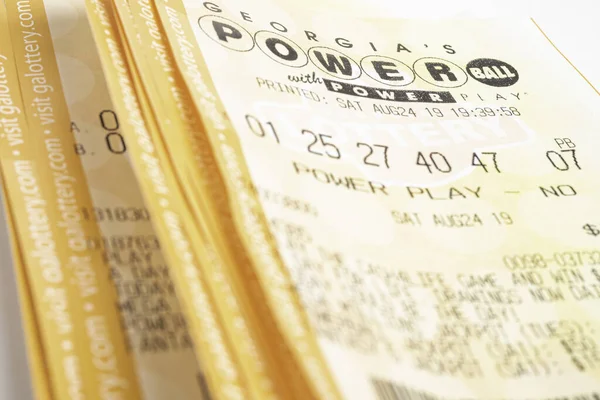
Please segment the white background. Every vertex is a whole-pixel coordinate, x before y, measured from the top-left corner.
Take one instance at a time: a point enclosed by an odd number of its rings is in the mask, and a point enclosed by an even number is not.
[[[362,15],[374,16],[381,15],[406,18],[413,17],[422,18],[475,17],[479,18],[516,16],[533,17],[555,44],[588,79],[596,88],[600,88],[600,0],[461,0],[457,1],[443,0],[364,0],[365,8],[360,11]],[[33,398],[28,374],[25,350],[20,322],[16,291],[4,218],[0,209],[0,400],[28,400]],[[346,9],[349,2],[342,0],[325,0],[324,3]]]

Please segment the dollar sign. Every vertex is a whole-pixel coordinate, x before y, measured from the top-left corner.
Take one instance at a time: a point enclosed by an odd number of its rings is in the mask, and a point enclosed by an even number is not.
[[[588,234],[594,236],[599,236],[600,234],[600,229],[599,229],[594,225],[589,224],[585,224],[583,227],[584,231]]]

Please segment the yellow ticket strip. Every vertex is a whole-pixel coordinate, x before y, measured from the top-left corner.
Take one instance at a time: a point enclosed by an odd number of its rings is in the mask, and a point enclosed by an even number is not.
[[[23,329],[27,346],[27,356],[34,392],[37,398],[44,400],[52,400],[52,388],[50,384],[45,355],[43,348],[42,337],[35,310],[34,298],[28,277],[28,272],[21,240],[18,234],[14,212],[11,202],[13,197],[7,192],[7,180],[4,174],[10,164],[4,162],[10,157],[7,153],[11,152],[6,136],[7,132],[4,128],[4,121],[17,119],[8,132],[17,133],[15,128],[21,129],[27,125],[21,113],[22,107],[19,91],[16,68],[10,57],[12,50],[5,5],[0,3],[0,85],[4,96],[13,91],[13,96],[2,98],[2,131],[4,136],[0,142],[0,158],[2,162],[0,173],[5,196],[4,201],[5,213],[9,231],[13,264],[18,289]],[[11,102],[15,108],[11,108]]]
[[[46,367],[46,360],[42,345],[42,340],[35,311],[31,289],[28,281],[27,270],[21,247],[21,243],[15,223],[9,196],[5,194],[4,205],[8,231],[11,238],[10,242],[13,264],[18,291],[23,329],[27,346],[27,356],[34,392],[38,399],[49,400],[53,397]],[[5,55],[10,53],[11,46],[4,2],[0,6],[0,23],[1,27],[0,48],[2,63],[0,67],[0,85],[8,89],[17,89],[11,84],[15,81],[16,73],[14,63],[3,63],[9,60]],[[2,181],[3,193],[7,193],[6,180],[3,175],[5,169],[3,164],[0,170],[0,181]],[[3,142],[0,146],[0,153],[5,160],[3,153],[7,147]],[[3,108],[2,116],[7,111]],[[22,109],[22,104],[17,107]]]
[[[36,317],[26,319],[39,325],[40,346],[31,346],[43,350],[42,360],[31,364],[40,395],[52,398],[79,398],[100,399],[109,396],[120,396],[133,399],[140,398],[132,360],[125,347],[125,336],[120,328],[118,312],[115,306],[116,293],[108,277],[102,269],[100,254],[88,252],[84,245],[86,236],[97,232],[97,225],[80,220],[78,207],[91,205],[85,177],[79,160],[71,150],[74,145],[56,66],[43,6],[39,1],[10,2],[1,12],[10,32],[2,35],[3,40],[12,39],[12,49],[4,42],[3,68],[7,71],[6,91],[3,97],[3,129],[7,139],[2,146],[3,173],[12,216],[21,252],[26,275],[22,280],[28,284]],[[47,380],[42,377],[40,361],[47,370]]]
[[[191,281],[192,285],[188,287],[189,293],[184,292],[184,296],[191,293],[187,299],[196,309],[195,317],[202,317],[202,324],[195,332],[194,341],[204,342],[209,349],[204,351],[211,351],[209,361],[205,363],[208,367],[209,386],[216,388],[217,394],[225,398],[248,398],[247,387],[244,376],[239,370],[239,363],[236,359],[236,354],[232,349],[232,339],[224,334],[223,325],[227,323],[222,318],[218,320],[219,315],[213,299],[205,293],[200,294],[198,282]],[[186,260],[189,266],[180,271],[176,270],[175,275],[180,276],[182,281],[188,284],[191,276],[196,279],[206,281],[204,275],[198,272],[198,265],[192,260],[199,259],[199,264],[206,263],[219,264],[218,258],[209,251],[205,258],[202,254],[198,257],[196,246],[199,243],[209,249],[210,244],[204,238],[194,241],[195,230],[191,231],[189,235],[189,244],[182,238],[189,222],[193,217],[185,207],[185,198],[179,194],[172,197],[173,208],[183,217],[176,218],[176,213],[165,216],[171,236],[176,239],[170,251],[180,251],[186,248],[194,257]],[[145,95],[145,90],[137,72],[132,68],[132,79],[135,90],[141,94],[138,98],[142,115],[152,139],[160,143],[158,123],[149,103],[149,99]],[[165,172],[167,187],[176,187],[177,182],[172,170],[166,168]],[[128,65],[135,65],[132,54],[129,48],[126,44],[123,48]],[[159,160],[166,160],[165,148],[159,143],[155,148]],[[119,23],[119,32],[121,39],[125,37],[123,27]],[[210,370],[216,361],[219,369],[214,372]],[[190,257],[184,253],[177,261],[181,262],[181,258]],[[205,359],[200,355],[199,360],[203,365]],[[221,278],[217,275],[210,277],[216,280]],[[160,204],[164,209],[166,203]],[[170,241],[165,241],[169,247]],[[202,302],[198,301],[201,295]]]
[[[224,179],[218,188],[213,188],[212,197],[220,200],[220,207],[215,209],[223,230],[230,239],[230,246],[238,257],[238,273],[242,277],[250,277],[258,286],[248,287],[255,299],[261,299],[253,305],[262,308],[267,305],[267,312],[262,321],[271,330],[273,337],[280,337],[279,364],[285,369],[288,380],[294,385],[299,396],[322,398],[335,398],[339,395],[317,346],[315,338],[283,262],[280,258],[273,238],[266,223],[261,206],[253,189],[252,183],[235,130],[226,116],[226,111],[210,78],[209,70],[199,49],[194,43],[194,34],[189,25],[185,9],[181,1],[157,1],[156,4],[175,59],[206,129],[206,136],[213,150],[215,159]]]
[[[250,264],[236,232],[231,227],[220,229],[224,222],[231,224],[231,215],[228,209],[224,185],[197,112],[177,70],[170,60],[170,50],[161,37],[162,29],[155,17],[152,5],[145,1],[129,2],[134,22],[140,31],[138,36],[131,22],[123,23],[131,44],[140,38],[141,43],[129,45],[134,53],[140,53],[137,61],[144,84],[160,125],[163,137],[162,141],[167,147],[184,188],[190,188],[185,195],[192,198],[190,202],[195,211],[196,217],[206,228],[219,249],[218,256],[227,261],[227,280],[233,283],[234,291],[229,288],[217,294],[220,304],[228,304],[232,295],[244,307],[245,320],[250,322],[251,330],[237,323],[229,329],[235,343],[239,343],[238,352],[242,358],[249,382],[257,398],[267,398],[273,395],[270,380],[274,379],[279,387],[277,396],[297,396],[304,398],[310,395],[304,382],[298,377],[296,366],[289,363],[289,352],[273,345],[278,334],[268,316],[269,312],[259,288],[248,283],[256,281],[255,274],[245,270],[241,275],[237,268]],[[239,315],[232,315],[230,310],[225,309],[225,321],[243,321]],[[116,3],[121,14],[128,12],[128,4]],[[257,335],[262,336],[260,346],[243,340],[252,340]],[[185,135],[171,135],[172,131],[188,133]],[[211,275],[210,265],[203,265]],[[143,50],[148,53],[144,58]],[[207,246],[203,244],[199,249]]]
[[[167,159],[161,144],[157,126],[135,69],[129,69],[129,65],[133,65],[133,57],[121,40],[122,28],[110,2],[94,0],[87,2],[89,17],[105,69],[109,89],[113,95],[115,106],[126,122],[122,129],[129,140],[133,164],[137,172],[148,206],[155,217],[154,223],[165,249],[174,279],[180,292],[181,301],[190,316],[189,321],[196,349],[200,355],[210,387],[216,389],[215,398],[240,399],[248,398],[244,377],[240,374],[230,339],[223,335],[221,316],[215,311],[214,301],[210,293],[207,279],[214,279],[218,284],[219,276],[202,276],[198,262],[215,263],[210,253],[206,254],[207,259],[198,261],[189,234],[185,229],[184,221],[194,219],[186,210],[185,198],[177,195],[178,184],[171,170],[161,164]]]
[[[94,205],[93,209],[81,209],[82,217],[97,221],[102,237],[87,237],[88,247],[102,253],[105,269],[110,275],[118,293],[118,303],[123,329],[127,334],[129,351],[133,354],[141,393],[146,400],[161,400],[165,398],[204,398],[206,389],[203,376],[198,367],[192,341],[159,242],[152,225],[152,217],[145,205],[128,158],[127,145],[120,130],[120,119],[112,104],[87,16],[85,2],[76,0],[44,1],[64,93],[71,119],[71,130],[77,143],[75,150],[82,162]]]
[[[34,299],[28,277],[28,272],[23,253],[21,237],[19,237],[11,201],[12,196],[7,193],[7,180],[4,175],[8,165],[4,165],[4,161],[9,157],[7,153],[11,151],[6,138],[5,121],[9,120],[5,115],[17,115],[9,119],[14,121],[9,132],[16,133],[27,125],[21,113],[22,109],[15,64],[8,58],[12,51],[5,6],[3,2],[0,6],[0,24],[1,28],[0,41],[0,81],[3,88],[3,94],[11,97],[3,97],[2,106],[2,117],[3,139],[0,146],[1,159],[3,164],[1,170],[3,187],[5,195],[4,203],[6,219],[11,237],[11,250],[18,290],[23,322],[23,328],[26,338],[28,359],[34,387],[34,392],[39,399],[49,400],[53,397],[46,365],[46,360],[34,304]]]
[[[188,95],[180,86],[179,77],[171,60],[168,47],[163,38],[160,27],[151,4],[145,1],[122,2],[118,1],[115,6],[125,33],[142,85],[142,89],[146,94],[161,136],[154,141],[163,145],[163,157],[176,174],[181,190],[195,186],[197,181],[188,172],[196,170],[190,167],[195,160],[185,161],[183,158],[190,146],[188,137],[197,138],[202,125],[193,109]],[[226,328],[240,358],[240,368],[246,371],[245,376],[255,398],[273,398],[273,384],[269,375],[275,376],[278,370],[274,364],[270,363],[270,372],[265,373],[264,356],[260,355],[264,348],[258,347],[255,342],[256,331],[247,327],[247,319],[240,314],[240,304],[245,305],[245,313],[256,312],[250,308],[248,299],[238,298],[228,282],[226,274],[222,287],[216,286],[214,291]],[[187,201],[194,213],[194,220],[187,220],[188,232],[202,231],[194,236],[201,239],[194,247],[202,260],[210,260],[209,254],[214,254],[218,261],[200,263],[204,276],[222,276],[223,246],[215,252],[214,231],[206,221],[212,221],[210,210],[206,207],[209,197],[205,195]],[[209,168],[209,161],[203,160],[203,165]],[[195,143],[196,148],[202,147],[202,143]],[[225,263],[231,264],[225,255]],[[174,136],[172,132],[181,133]],[[186,196],[185,190],[181,195]],[[210,171],[205,169],[205,174]]]

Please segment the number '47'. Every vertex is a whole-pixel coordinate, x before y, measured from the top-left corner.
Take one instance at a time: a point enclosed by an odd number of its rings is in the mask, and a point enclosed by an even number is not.
[[[472,159],[472,166],[480,167],[487,173],[494,170],[499,173],[502,171],[498,168],[497,158],[497,152],[482,152],[479,154],[473,152]]]

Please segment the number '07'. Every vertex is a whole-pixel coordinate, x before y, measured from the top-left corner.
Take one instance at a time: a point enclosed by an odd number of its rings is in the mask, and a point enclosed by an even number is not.
[[[575,149],[567,149],[563,150],[559,150],[559,152],[552,150],[546,152],[546,156],[554,168],[560,171],[568,171],[570,168],[570,164],[567,160],[571,157],[571,164],[580,170],[582,169],[576,156]]]

